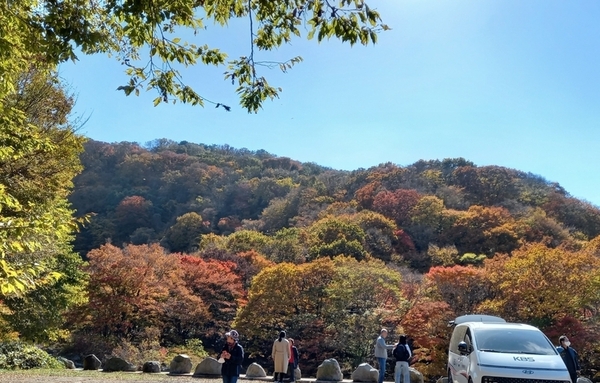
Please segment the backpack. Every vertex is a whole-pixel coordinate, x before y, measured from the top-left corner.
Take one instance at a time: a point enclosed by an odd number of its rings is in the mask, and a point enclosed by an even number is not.
[[[410,359],[410,355],[404,344],[402,344],[398,343],[393,350],[393,355],[396,359],[396,361],[399,361],[406,362]]]

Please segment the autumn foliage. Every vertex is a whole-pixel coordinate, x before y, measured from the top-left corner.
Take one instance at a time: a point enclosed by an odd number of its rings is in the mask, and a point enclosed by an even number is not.
[[[347,376],[359,363],[373,363],[373,344],[381,327],[389,328],[392,341],[404,332],[414,339],[417,369],[431,379],[445,375],[446,352],[451,330],[446,323],[458,315],[474,313],[496,314],[509,320],[537,325],[555,342],[560,334],[567,333],[577,345],[585,369],[600,367],[594,339],[600,336],[600,209],[570,197],[560,186],[528,173],[494,166],[479,167],[462,158],[420,162],[404,167],[389,163],[348,173],[280,158],[266,152],[158,140],[143,147],[134,143],[107,144],[90,141],[82,158],[85,170],[75,181],[76,188],[70,200],[79,213],[92,213],[89,224],[75,237],[75,249],[88,261],[84,275],[63,286],[77,292],[70,300],[63,300],[65,290],[43,293],[65,304],[36,316],[37,323],[48,314],[65,316],[64,326],[53,329],[52,334],[71,335],[81,352],[89,352],[106,343],[108,353],[123,342],[138,347],[151,343],[165,348],[180,347],[198,338],[209,351],[222,345],[222,333],[233,326],[239,331],[249,359],[271,369],[270,345],[282,328],[297,341],[303,374],[312,375],[323,359],[335,357]],[[18,322],[28,313],[36,313],[34,298],[0,304],[0,326],[7,335],[35,338],[39,333]],[[60,327],[60,320],[53,317],[52,326]]]
[[[236,310],[244,295],[240,278],[233,271],[234,263],[209,260],[175,254],[168,254],[158,244],[137,246],[129,245],[122,249],[107,244],[88,254],[89,262],[87,269],[90,276],[88,288],[88,303],[80,308],[78,323],[84,331],[99,333],[108,338],[123,338],[138,343],[149,329],[158,329],[163,343],[179,343],[192,337],[209,337],[215,333],[225,330],[234,317]]]

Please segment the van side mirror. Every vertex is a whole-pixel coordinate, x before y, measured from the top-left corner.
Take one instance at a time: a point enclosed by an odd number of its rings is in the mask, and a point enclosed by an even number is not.
[[[458,344],[458,350],[461,355],[466,355],[470,354],[470,350],[469,347],[466,342],[462,341]]]

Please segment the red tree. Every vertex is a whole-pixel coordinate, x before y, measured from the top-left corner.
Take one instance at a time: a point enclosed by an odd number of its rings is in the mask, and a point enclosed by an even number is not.
[[[387,217],[395,220],[399,227],[405,227],[411,223],[411,211],[417,204],[421,197],[421,195],[416,190],[398,189],[394,191],[383,191],[378,193],[373,200],[373,210],[382,214]]]

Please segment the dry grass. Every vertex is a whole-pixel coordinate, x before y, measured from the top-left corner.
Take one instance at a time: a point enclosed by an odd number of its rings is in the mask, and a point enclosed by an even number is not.
[[[190,375],[178,376],[174,376],[163,373],[158,374],[140,373],[125,373],[115,372],[107,373],[99,371],[67,370],[54,370],[35,369],[31,370],[24,370],[14,371],[0,370],[0,382],[6,383],[86,383],[136,382],[195,383],[219,383],[222,381],[220,377],[216,378],[195,378]],[[255,381],[245,380],[239,380],[238,383],[256,383]]]

